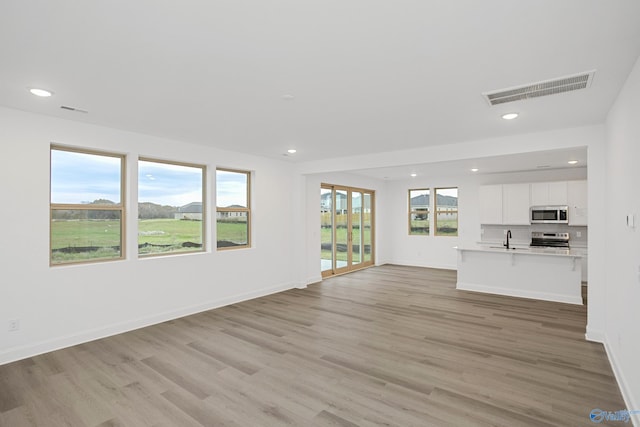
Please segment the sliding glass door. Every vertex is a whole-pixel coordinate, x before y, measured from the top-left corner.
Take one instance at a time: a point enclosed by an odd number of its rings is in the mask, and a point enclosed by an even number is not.
[[[322,184],[320,194],[321,236],[321,269],[323,277],[338,274],[373,265],[374,259],[373,235],[374,231],[374,191],[341,186]]]

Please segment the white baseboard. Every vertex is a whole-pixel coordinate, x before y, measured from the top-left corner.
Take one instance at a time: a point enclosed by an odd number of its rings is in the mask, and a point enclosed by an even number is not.
[[[304,287],[305,287],[311,284],[317,283],[322,281],[323,279],[321,275],[316,275],[318,276],[312,276],[307,278],[305,282]]]
[[[460,290],[472,291],[484,293],[503,295],[524,298],[534,299],[565,303],[579,305],[583,304],[582,298],[565,295],[554,294],[516,289],[496,287],[463,282],[458,282],[456,288]]]
[[[8,363],[45,353],[103,338],[194,314],[249,300],[295,288],[294,284],[286,284],[277,286],[265,288],[204,303],[165,312],[158,314],[114,324],[105,327],[88,330],[75,334],[59,337],[8,349],[0,352],[0,365]]]
[[[586,340],[594,342],[604,343],[605,341],[605,336],[603,332],[599,330],[595,330],[592,328],[587,324],[585,336]]]
[[[632,411],[640,411],[640,402],[636,401],[632,393],[632,390],[630,382],[626,380],[626,378],[621,370],[617,359],[607,340],[603,340],[604,347],[615,377],[621,392],[627,410]],[[640,414],[636,414],[631,417],[631,421],[634,427],[640,427]],[[607,410],[615,411],[624,409],[626,408],[612,408]]]

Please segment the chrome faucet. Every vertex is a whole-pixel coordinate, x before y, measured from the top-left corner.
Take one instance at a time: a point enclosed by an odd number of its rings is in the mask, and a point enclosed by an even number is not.
[[[506,237],[506,243],[502,246],[505,246],[506,249],[510,249],[509,240],[511,238],[512,238],[511,230],[507,230]]]

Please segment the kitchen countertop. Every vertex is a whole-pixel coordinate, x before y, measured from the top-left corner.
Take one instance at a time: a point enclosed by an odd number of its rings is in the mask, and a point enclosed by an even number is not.
[[[502,246],[505,242],[505,240],[481,240],[474,243],[480,246]],[[580,249],[584,254],[588,249],[588,244],[582,240],[577,242],[573,241],[570,244],[570,249]],[[520,240],[512,239],[509,244],[515,247],[529,248],[531,241],[529,240]]]
[[[578,257],[580,258],[584,256],[584,250],[565,249],[541,247],[527,247],[515,245],[511,248],[507,249],[499,245],[490,244],[492,245],[483,244],[481,245],[473,245],[457,246],[453,248],[459,251],[473,251],[495,253],[520,254],[525,255],[557,256],[570,257]]]

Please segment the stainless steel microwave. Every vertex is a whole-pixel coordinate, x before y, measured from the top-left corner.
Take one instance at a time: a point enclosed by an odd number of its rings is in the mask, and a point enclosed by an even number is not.
[[[568,224],[568,206],[532,206],[530,209],[530,224],[543,223],[547,224],[551,223],[564,224]]]

